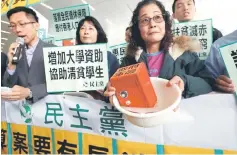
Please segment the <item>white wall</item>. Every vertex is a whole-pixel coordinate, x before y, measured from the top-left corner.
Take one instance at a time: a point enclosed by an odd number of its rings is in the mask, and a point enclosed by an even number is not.
[[[195,0],[196,6],[196,11],[195,20],[208,19],[212,18],[213,22],[213,26],[222,32],[223,35],[226,35],[232,32],[237,29],[237,20],[233,19],[236,18],[237,12],[237,0]],[[118,44],[124,42],[125,34],[125,29],[128,25],[130,21],[132,14],[132,12],[126,14],[126,16],[123,21],[121,21],[120,25],[115,24],[113,25],[108,25],[106,31],[108,35],[110,45]],[[172,16],[172,6],[173,0],[161,0],[165,6],[166,8],[170,13]],[[132,10],[136,7],[138,0],[130,0],[127,2]],[[123,12],[127,12],[127,7],[124,7],[124,11],[120,10],[122,12],[121,15],[125,15],[124,14]]]
[[[109,41],[109,45],[114,45],[119,44],[125,42],[125,30],[127,26],[128,26],[132,16],[132,12],[135,8],[137,4],[140,0],[130,0],[126,1],[116,0],[110,1],[112,0],[108,0],[103,3],[96,5],[92,6],[97,10],[91,11],[91,15],[97,18],[105,30],[107,34]],[[237,29],[237,21],[233,20],[237,14],[236,3],[237,5],[237,0],[195,0],[196,4],[196,13],[195,20],[208,19],[212,18],[213,22],[213,26],[221,31],[223,35],[229,34],[230,33]],[[161,0],[167,9],[172,16],[172,6],[173,0]],[[52,31],[51,27],[48,28],[48,20],[43,17],[39,15],[42,22],[41,26],[47,26],[47,30]],[[107,17],[112,23],[105,22]],[[95,1],[97,0],[92,0]],[[53,18],[48,18],[51,19]]]
[[[237,29],[237,21],[233,19],[235,19],[236,18],[237,12],[236,6],[237,2],[236,0],[199,0],[200,2],[198,6],[197,5],[198,18],[203,19],[212,18],[213,20],[213,26],[218,29],[225,35],[230,33]]]
[[[48,31],[49,20],[45,17],[38,11],[32,7],[29,7],[35,11],[39,19],[40,27],[40,29],[45,29],[47,35]]]

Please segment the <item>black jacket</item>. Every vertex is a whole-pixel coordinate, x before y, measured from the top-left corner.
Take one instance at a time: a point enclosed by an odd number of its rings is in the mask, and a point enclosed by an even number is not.
[[[1,53],[1,86],[3,86],[3,77],[5,73],[7,66],[7,59],[8,59],[6,54],[2,52]]]
[[[188,49],[175,48],[178,46],[173,46],[173,48],[168,52],[164,52],[165,56],[164,57],[164,62],[161,69],[160,73],[159,78],[163,78],[168,80],[172,79],[176,75],[182,78],[184,82],[185,86],[185,90],[183,92],[183,97],[187,98],[199,95],[208,93],[212,91],[212,86],[214,85],[215,81],[212,77],[210,73],[207,69],[204,63],[204,61],[199,59],[197,53],[193,52]],[[124,58],[121,64],[121,67],[123,67],[142,62],[144,62],[149,70],[147,56],[146,52],[144,51],[139,55],[141,56],[134,55],[134,51],[127,51],[127,55]],[[178,50],[178,54],[177,56],[177,52]]]
[[[213,28],[213,43],[218,39],[224,36],[222,34],[218,29],[214,28]]]

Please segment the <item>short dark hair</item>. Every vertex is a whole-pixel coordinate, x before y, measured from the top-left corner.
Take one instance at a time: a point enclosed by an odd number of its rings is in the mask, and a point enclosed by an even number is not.
[[[160,2],[156,0],[141,0],[143,1],[139,2],[137,6],[133,12],[132,21],[131,20],[132,24],[131,30],[132,34],[131,38],[130,43],[134,45],[134,46],[138,46],[142,47],[143,50],[146,50],[146,46],[144,41],[141,36],[138,23],[138,19],[139,13],[142,7],[146,6],[144,5],[154,4],[158,6],[161,11],[162,12],[165,23],[165,34],[160,44],[160,50],[167,51],[168,51],[170,46],[173,41],[173,37],[171,27],[172,27],[172,23],[171,21],[169,12],[165,10],[165,9],[164,5]]]
[[[97,36],[97,40],[96,43],[107,43],[108,41],[106,34],[103,29],[99,22],[93,17],[91,16],[87,16],[79,22],[76,33],[76,41],[78,45],[83,44],[80,39],[80,29],[83,25],[85,21],[87,21],[92,22],[96,29],[98,34]]]
[[[21,6],[18,7],[16,7],[12,9],[7,12],[7,17],[9,20],[11,16],[16,13],[21,12],[25,12],[27,16],[33,16],[33,17],[38,24],[38,20],[39,20],[37,15],[35,11],[29,8]]]
[[[177,0],[174,0],[173,4],[172,5],[172,10],[174,14],[175,11],[175,7]],[[195,4],[195,0],[193,0],[194,6]]]

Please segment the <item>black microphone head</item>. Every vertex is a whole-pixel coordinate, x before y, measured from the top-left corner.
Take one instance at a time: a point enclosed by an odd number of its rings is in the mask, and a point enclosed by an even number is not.
[[[21,37],[17,37],[16,42],[19,44],[23,45],[24,43],[24,39]]]
[[[18,45],[18,46],[19,47],[15,48],[14,53],[12,60],[12,64],[16,64],[15,65],[19,63],[17,62],[21,59],[22,55],[21,52],[24,47],[24,39],[21,37],[17,37],[16,42]]]

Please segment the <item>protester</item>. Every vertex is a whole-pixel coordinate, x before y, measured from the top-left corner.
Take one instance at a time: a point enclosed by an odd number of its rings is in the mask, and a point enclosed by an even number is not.
[[[91,16],[87,16],[79,22],[78,27],[76,33],[76,39],[77,45],[87,44],[102,43],[107,43],[108,41],[106,34],[103,29],[99,22],[93,17]],[[107,52],[108,57],[107,58],[108,60],[109,76],[110,77],[114,74],[119,67],[119,63],[115,55],[114,56],[111,52]],[[88,93],[94,97],[95,99],[99,99],[104,100],[104,99],[103,95],[100,95],[98,91],[87,91],[87,93]]]
[[[173,42],[173,37],[171,33],[171,22],[169,13],[165,9],[161,2],[154,0],[142,0],[137,6],[133,13],[132,20],[132,35],[130,43],[136,46],[140,46],[143,50],[139,57],[135,57],[136,53],[134,51],[130,51],[123,60],[121,66],[122,67],[134,64],[141,62],[145,63],[149,71],[151,77],[157,77],[166,79],[170,80],[169,81],[166,86],[177,84],[183,92],[182,96],[186,98],[208,93],[212,91],[212,87],[211,86],[214,82],[214,80],[205,66],[203,61],[199,59],[196,52],[190,51],[191,48],[187,44],[193,39],[186,39],[190,37],[176,38]],[[105,90],[105,95],[111,98],[115,93],[116,89],[109,84],[106,91]],[[183,44],[179,44],[180,40],[187,41],[187,42]]]
[[[180,22],[185,22],[192,21],[194,18],[196,12],[195,1],[196,0],[174,0],[172,7],[173,14],[173,18],[177,19]],[[223,36],[221,32],[218,29],[214,28],[213,29],[213,42],[217,40],[219,38]]]
[[[12,92],[11,93],[1,92],[1,99],[6,99],[12,101],[27,99],[31,102],[35,102],[39,100],[47,95],[44,63],[43,54],[43,47],[47,47],[54,46],[49,44],[45,43],[37,37],[37,32],[40,26],[39,24],[39,20],[36,13],[32,9],[25,7],[15,7],[7,12],[7,16],[10,23],[9,27],[16,36],[24,39],[24,43],[25,45],[22,53],[21,54],[22,56],[17,64],[13,64],[12,60],[14,53],[14,49],[18,47],[18,44],[15,42],[10,45],[8,53],[8,63],[7,70],[4,76],[4,86],[10,87]]]
[[[224,92],[231,93],[235,92],[235,89],[233,81],[228,77],[227,69],[226,68],[222,57],[219,50],[220,47],[237,41],[237,30],[235,30],[235,31],[219,39],[216,42],[215,41],[211,47],[211,50],[206,60],[205,59],[205,63],[207,67],[213,76],[216,80],[216,90],[222,91]]]

